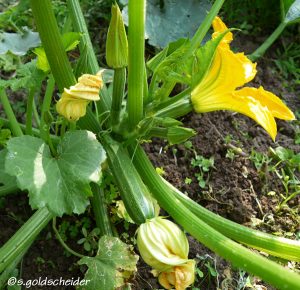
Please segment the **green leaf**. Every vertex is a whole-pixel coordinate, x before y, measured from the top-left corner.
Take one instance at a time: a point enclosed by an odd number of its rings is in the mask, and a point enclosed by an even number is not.
[[[284,19],[284,22],[288,24],[293,23],[291,22],[296,22],[300,21],[300,0],[295,0],[291,6],[289,8]]]
[[[136,264],[139,256],[135,255],[131,247],[124,243],[119,239],[115,237],[104,236],[99,240],[97,256],[93,257],[84,257],[78,262],[80,265],[85,264],[89,267],[85,275],[85,280],[90,280],[86,286],[78,288],[80,289],[89,290],[113,290],[125,284],[127,279],[136,271]]]
[[[10,52],[18,56],[25,55],[29,49],[39,46],[41,42],[38,34],[39,33],[28,30],[26,31],[25,31],[23,35],[16,33],[8,33],[4,32],[0,34],[0,54],[5,54],[8,52]]]
[[[16,91],[20,89],[28,89],[32,87],[38,86],[45,76],[45,74],[37,69],[36,66],[36,60],[32,60],[32,61],[25,64],[20,65],[20,66],[16,71],[16,75],[14,78],[7,80],[0,80],[0,86],[5,88],[9,87],[14,91]]]
[[[16,185],[16,178],[7,174],[4,167],[6,154],[7,154],[7,150],[5,149],[0,151],[0,190],[2,186],[3,187],[6,187],[12,185]]]
[[[148,0],[147,3],[146,28],[146,38],[148,38],[151,45],[162,48],[166,47],[171,42],[181,38],[185,38],[193,36],[197,29],[204,19],[211,6],[210,1],[206,0],[180,0],[176,1],[172,0],[156,1],[158,0]],[[125,24],[128,25],[128,10],[126,5],[122,13]],[[125,5],[129,2],[126,0],[120,2]]]
[[[69,32],[62,35],[62,40],[64,48],[66,52],[70,51],[76,48],[76,47],[79,43],[79,40],[81,36],[81,33]],[[49,72],[50,71],[50,67],[47,58],[45,51],[43,47],[38,47],[33,51],[38,57],[37,63],[37,67],[41,70],[45,72]]]
[[[6,158],[5,167],[6,172],[11,175],[16,176],[19,187],[23,190],[28,190],[31,207],[35,209],[47,206],[50,211],[57,216],[61,216],[66,213],[68,214],[75,213],[79,214],[84,212],[86,207],[89,203],[88,197],[92,195],[89,183],[100,181],[101,165],[105,159],[105,153],[101,145],[97,140],[94,134],[88,131],[73,131],[66,133],[57,148],[57,156],[53,157],[48,146],[41,139],[30,136],[24,136],[11,139],[7,144],[8,153]]]

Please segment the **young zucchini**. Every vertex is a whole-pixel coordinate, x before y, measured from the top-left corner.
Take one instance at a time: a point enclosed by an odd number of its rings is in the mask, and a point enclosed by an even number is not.
[[[101,137],[101,142],[104,147],[107,154],[109,166],[113,174],[126,209],[133,221],[138,224],[143,224],[147,219],[155,218],[155,205],[156,201],[152,198],[147,188],[141,179],[130,158],[125,148],[119,143],[110,138],[107,134]]]

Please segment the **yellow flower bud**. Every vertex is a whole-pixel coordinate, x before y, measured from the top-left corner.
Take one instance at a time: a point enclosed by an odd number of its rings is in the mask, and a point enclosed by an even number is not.
[[[137,243],[139,251],[144,261],[153,268],[160,271],[165,271],[172,268],[172,267],[186,263],[188,260],[189,245],[186,236],[176,224],[162,217],[156,217],[147,221],[138,228],[137,235]]]
[[[99,94],[99,90],[103,87],[103,82],[100,74],[99,73],[96,75],[84,74],[78,79],[78,83],[68,89],[65,88],[59,101],[57,102],[56,107],[58,113],[63,116],[70,121],[77,121],[81,117],[85,115],[86,111],[86,107],[90,101],[96,101],[100,99]]]
[[[176,290],[183,290],[185,289],[193,283],[194,283],[195,275],[195,262],[194,260],[190,260],[184,264],[178,266],[174,266],[172,269],[165,272],[160,273],[158,278],[159,282],[164,288],[168,289],[172,289],[175,287]]]
[[[128,43],[125,29],[121,13],[119,8],[117,4],[113,4],[111,11],[112,15],[108,31],[106,45],[106,60],[108,65],[113,68],[119,68],[126,67],[128,63]]]

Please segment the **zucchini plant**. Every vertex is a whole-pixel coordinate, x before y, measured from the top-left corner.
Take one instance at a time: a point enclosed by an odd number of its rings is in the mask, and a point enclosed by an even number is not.
[[[78,0],[68,0],[68,10],[73,32],[80,36],[80,56],[75,66],[69,60],[66,53],[66,45],[55,18],[50,0],[29,0],[42,44],[34,69],[38,72],[42,71],[39,81],[47,80],[47,88],[43,99],[39,128],[32,129],[32,101],[28,107],[26,115],[27,123],[25,127],[17,121],[5,90],[0,88],[1,101],[7,117],[4,121],[11,129],[13,136],[0,153],[0,181],[6,180],[0,190],[0,196],[11,194],[19,189],[28,191],[30,206],[37,212],[0,248],[0,270],[3,284],[16,265],[16,261],[20,261],[41,230],[52,220],[55,232],[65,248],[80,258],[79,264],[87,264],[86,279],[91,282],[80,289],[92,289],[107,290],[130,286],[128,280],[136,270],[137,255],[132,252],[132,247],[122,242],[111,225],[101,185],[104,174],[112,174],[130,218],[137,224],[137,245],[141,256],[155,271],[162,286],[166,288],[186,289],[194,282],[195,262],[188,258],[189,245],[184,230],[206,246],[238,267],[258,276],[280,289],[299,289],[300,276],[248,248],[251,247],[284,259],[300,261],[300,242],[259,232],[225,219],[207,210],[187,197],[158,174],[141,146],[142,141],[157,137],[165,139],[171,144],[182,143],[195,134],[194,130],[186,128],[176,119],[192,111],[203,113],[216,110],[233,110],[252,118],[268,132],[271,138],[275,141],[277,130],[275,119],[294,120],[294,114],[278,97],[262,88],[242,87],[256,76],[256,66],[242,53],[235,53],[229,48],[234,34],[217,15],[225,0],[216,0],[192,38],[172,42],[149,61],[145,62],[145,0],[128,0],[128,39],[121,14],[117,4],[112,4],[112,17],[107,36],[106,51],[107,64],[113,70],[113,81],[108,87],[105,81],[105,70],[100,70]],[[55,227],[55,218],[68,214],[80,214],[84,212],[91,203],[97,226],[102,232],[96,257],[84,256],[69,249],[60,237]],[[181,227],[159,215],[159,206],[163,208]],[[214,30],[211,39],[204,44],[202,42],[212,24]],[[178,82],[184,89],[174,97],[172,92]],[[58,89],[59,101],[54,100],[55,84]]]

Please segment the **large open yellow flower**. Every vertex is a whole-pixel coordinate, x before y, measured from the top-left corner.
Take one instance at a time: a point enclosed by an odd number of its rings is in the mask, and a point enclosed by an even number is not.
[[[208,112],[218,110],[230,110],[238,112],[248,116],[253,119],[265,129],[274,141],[277,133],[277,127],[274,117],[286,120],[291,120],[295,119],[294,115],[284,103],[275,95],[263,89],[263,87],[255,88],[245,87],[237,90],[256,76],[256,63],[252,63],[243,53],[235,53],[231,51],[229,45],[233,38],[232,33],[228,32],[217,47],[213,62],[207,73],[201,81],[193,90],[191,96],[191,101],[196,112]],[[211,38],[215,38],[228,29],[219,17],[216,17],[213,22],[214,33]]]

